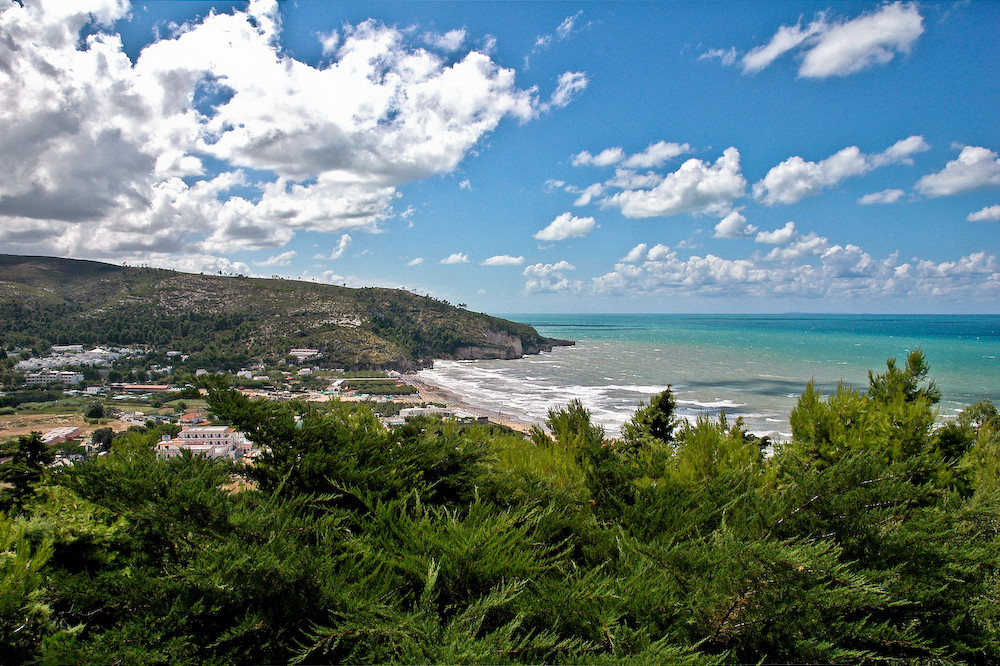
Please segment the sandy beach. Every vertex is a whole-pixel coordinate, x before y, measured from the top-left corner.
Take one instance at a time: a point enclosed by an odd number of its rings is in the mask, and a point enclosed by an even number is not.
[[[507,427],[519,432],[525,433],[529,432],[533,425],[537,425],[544,428],[544,423],[531,420],[529,417],[501,410],[494,410],[470,404],[460,395],[428,382],[415,374],[409,373],[400,376],[401,381],[417,389],[421,402],[438,403],[457,411],[466,413],[476,417],[486,417],[491,423]]]

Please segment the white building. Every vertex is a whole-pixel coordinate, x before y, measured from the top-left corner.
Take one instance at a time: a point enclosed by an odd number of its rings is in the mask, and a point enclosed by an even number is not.
[[[189,451],[192,455],[210,458],[230,458],[238,461],[251,456],[254,446],[248,442],[243,434],[228,426],[196,426],[185,428],[174,439],[165,439],[156,445],[156,453],[159,458],[167,459],[182,456],[185,451]]]
[[[41,386],[56,383],[60,383],[66,385],[79,385],[84,379],[84,374],[65,371],[40,370],[42,371],[26,374],[26,381],[29,386]]]
[[[290,349],[289,355],[295,358],[297,362],[301,363],[303,361],[307,359],[319,356],[320,354],[319,349],[301,348]]]

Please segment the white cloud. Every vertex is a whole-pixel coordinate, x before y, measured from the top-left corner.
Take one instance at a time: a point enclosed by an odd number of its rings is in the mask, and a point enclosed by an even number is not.
[[[720,49],[712,49],[700,55],[698,59],[703,60],[719,59],[723,66],[730,66],[734,64],[738,56],[738,54],[734,46],[728,50]]]
[[[497,255],[487,259],[482,262],[482,265],[487,266],[518,266],[523,264],[525,259],[523,256],[516,257],[508,255]]]
[[[584,72],[573,72],[567,71],[560,75],[558,80],[557,87],[550,100],[551,106],[559,108],[567,106],[572,100],[572,99],[588,87],[589,81]]]
[[[557,292],[579,290],[582,285],[579,281],[573,281],[566,277],[564,273],[576,268],[567,261],[563,260],[553,264],[546,264],[538,263],[524,268],[523,275],[528,278],[525,287],[526,291],[530,293]]]
[[[425,33],[423,38],[426,43],[442,51],[451,52],[457,51],[461,49],[467,37],[465,29],[454,29],[442,34],[440,33]]]
[[[143,261],[150,266],[169,269],[189,273],[196,273],[255,276],[248,265],[243,262],[234,262],[225,257],[203,254],[186,254],[180,255],[160,253],[143,254]]]
[[[980,301],[1000,295],[1000,267],[994,255],[978,252],[952,262],[919,261],[901,264],[895,254],[883,259],[876,259],[855,245],[831,245],[827,239],[810,234],[787,247],[775,248],[780,256],[727,259],[711,254],[682,258],[675,252],[665,251],[642,258],[638,248],[628,256],[635,261],[617,263],[613,271],[592,279],[589,288],[594,294],[639,298],[652,295],[715,297],[755,297],[769,300],[787,297],[838,300],[854,299],[863,304],[876,297],[925,298],[968,298]]]
[[[533,47],[530,54],[526,55],[524,59],[524,64],[526,68],[530,67],[530,57],[549,48],[554,41],[562,41],[568,38],[573,32],[577,22],[582,15],[582,9],[575,14],[570,16],[563,20],[555,30],[555,34],[545,34],[537,36]]]
[[[763,179],[754,185],[753,192],[755,197],[770,205],[780,203],[794,203],[806,197],[814,195],[848,177],[861,175],[869,171],[870,167],[865,157],[856,146],[851,146],[817,163],[804,160],[798,156],[793,156],[770,169]]]
[[[886,64],[898,54],[907,54],[924,31],[922,18],[915,4],[895,2],[853,19],[839,22],[828,20],[826,14],[821,13],[809,25],[781,26],[766,45],[755,47],[742,58],[743,73],[753,74],[763,70],[784,54],[799,49],[803,54],[798,73],[801,78],[823,78],[853,74],[877,64]]]
[[[912,136],[898,142],[883,152],[869,155],[863,154],[857,146],[850,146],[819,162],[807,161],[798,156],[791,157],[770,169],[763,179],[753,186],[754,197],[768,205],[795,203],[807,197],[816,195],[823,190],[835,186],[845,179],[863,175],[876,168],[896,163],[912,163],[911,155],[929,149],[922,136]]]
[[[968,214],[967,220],[972,222],[987,221],[996,221],[1000,220],[1000,205],[992,205],[994,206],[985,207],[979,211]]]
[[[597,154],[596,156],[587,151],[583,151],[572,157],[572,162],[573,166],[607,166],[615,164],[622,161],[625,157],[624,150],[620,147],[612,147],[604,150]]]
[[[827,238],[819,236],[813,232],[804,236],[794,235],[785,246],[775,248],[764,257],[769,261],[775,261],[790,262],[813,256],[821,256],[830,249],[830,244]]]
[[[371,21],[318,36],[330,60],[317,68],[294,59],[282,49],[280,16],[274,2],[254,2],[245,11],[211,14],[145,46],[133,65],[110,26],[129,11],[125,2],[9,3],[0,13],[0,58],[11,65],[0,70],[0,164],[6,176],[0,183],[0,240],[10,249],[108,258],[129,253],[204,252],[281,246],[300,230],[342,232],[355,229],[373,231],[390,216],[401,185],[454,170],[505,117],[528,121],[544,110],[535,90],[518,90],[514,73],[476,51],[448,59],[406,44],[408,33]],[[100,29],[81,41],[80,31],[96,16]],[[225,174],[205,174],[205,164],[221,164]],[[254,181],[248,183],[241,170],[253,169]]]
[[[576,217],[567,212],[556,217],[548,226],[534,234],[534,238],[545,241],[557,241],[586,236],[595,227],[595,219],[591,217]]]
[[[343,233],[338,241],[337,247],[334,248],[329,255],[318,255],[314,258],[321,259],[337,260],[342,257],[352,243],[352,236]]]
[[[682,144],[660,141],[650,145],[643,151],[627,158],[624,162],[624,166],[631,168],[649,168],[658,167],[670,160],[680,155],[691,152],[691,146],[686,143]]]
[[[288,266],[296,255],[295,251],[290,250],[274,256],[272,256],[265,260],[258,262],[254,262],[254,265],[262,267],[283,266]]]
[[[915,189],[925,196],[936,197],[953,195],[990,187],[1000,187],[1000,159],[995,152],[983,147],[965,146],[961,151],[957,159],[948,162],[942,171],[924,176],[917,181]]]
[[[827,28],[825,18],[821,17],[804,28],[800,25],[792,26],[781,26],[768,44],[754,48],[743,57],[742,61],[744,73],[757,73],[774,62],[778,57],[799,46],[808,39],[818,34]]]
[[[579,193],[578,198],[573,203],[574,206],[584,206],[589,205],[594,197],[603,195],[605,188],[602,184],[598,183],[589,186]]]
[[[806,52],[799,70],[799,76],[811,78],[822,78],[852,74],[876,64],[886,64],[898,53],[908,54],[916,40],[924,33],[923,20],[915,4],[904,4],[896,1],[873,12],[843,23],[834,24],[823,30],[814,46]]]
[[[858,203],[863,205],[882,204],[892,204],[897,202],[904,196],[905,192],[899,189],[888,189],[881,191],[872,193],[865,195],[858,199]]]
[[[755,238],[755,242],[766,244],[784,244],[788,243],[796,237],[795,225],[793,221],[789,221],[780,229],[772,231],[760,231]]]
[[[441,264],[450,265],[458,264],[469,263],[469,258],[467,254],[459,252],[455,252],[440,261]]]
[[[930,146],[926,142],[922,136],[914,135],[897,142],[881,153],[871,156],[870,160],[873,166],[877,167],[896,163],[913,164],[912,155],[929,150]]]
[[[732,211],[715,226],[713,237],[718,238],[734,238],[751,236],[758,230],[755,226],[747,223],[745,216],[738,211]]]
[[[736,148],[730,146],[713,165],[697,159],[690,159],[683,163],[679,169],[662,178],[661,182],[650,189],[628,189],[605,198],[602,202],[603,207],[619,207],[624,216],[631,218],[666,217],[683,213],[705,213],[723,217],[731,211],[733,202],[744,195],[746,183],[740,170],[740,156]]]
[[[335,30],[328,33],[322,33],[318,34],[320,41],[323,55],[326,56],[334,53],[339,45],[340,43],[340,34]]]
[[[576,22],[582,15],[584,11],[580,10],[577,13],[564,19],[560,25],[556,29],[556,37],[561,40],[565,39],[573,32]]]
[[[641,261],[645,255],[647,250],[647,243],[639,243],[620,261],[630,263],[635,263]]]
[[[463,179],[459,184],[459,188],[462,190],[470,190],[473,188],[469,179]]]
[[[648,251],[646,259],[651,262],[661,262],[671,257],[676,256],[676,252],[673,252],[668,246],[661,244],[657,244]]]
[[[416,266],[421,264],[425,261],[423,257],[417,257],[406,263],[407,266]]]
[[[621,163],[630,168],[647,168],[658,167],[667,161],[692,150],[688,143],[681,144],[663,141],[659,141],[648,146],[644,151],[628,156],[621,147],[611,147],[600,152],[596,156],[587,151],[583,151],[572,157],[572,166],[595,166],[602,167]]]

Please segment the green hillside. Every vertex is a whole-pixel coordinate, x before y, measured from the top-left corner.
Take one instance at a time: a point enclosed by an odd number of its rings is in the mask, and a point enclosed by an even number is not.
[[[5,347],[76,343],[83,344],[140,345],[162,350],[179,350],[216,369],[231,369],[257,360],[282,360],[291,348],[318,348],[322,354],[320,364],[330,367],[404,369],[423,367],[436,358],[513,358],[545,350],[564,342],[543,338],[530,326],[454,307],[446,302],[400,290],[379,288],[358,289],[290,280],[190,274],[161,269],[128,267],[71,259],[0,255],[0,341]]]

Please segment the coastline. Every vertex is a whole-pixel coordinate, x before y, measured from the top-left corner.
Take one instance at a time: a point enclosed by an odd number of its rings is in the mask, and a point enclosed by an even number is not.
[[[481,406],[471,404],[463,396],[432,383],[414,373],[400,374],[401,381],[417,389],[421,402],[443,404],[448,408],[474,416],[487,418],[491,424],[500,425],[525,434],[529,432],[534,425],[545,428],[543,422],[535,420],[526,415],[507,411],[487,409]]]

